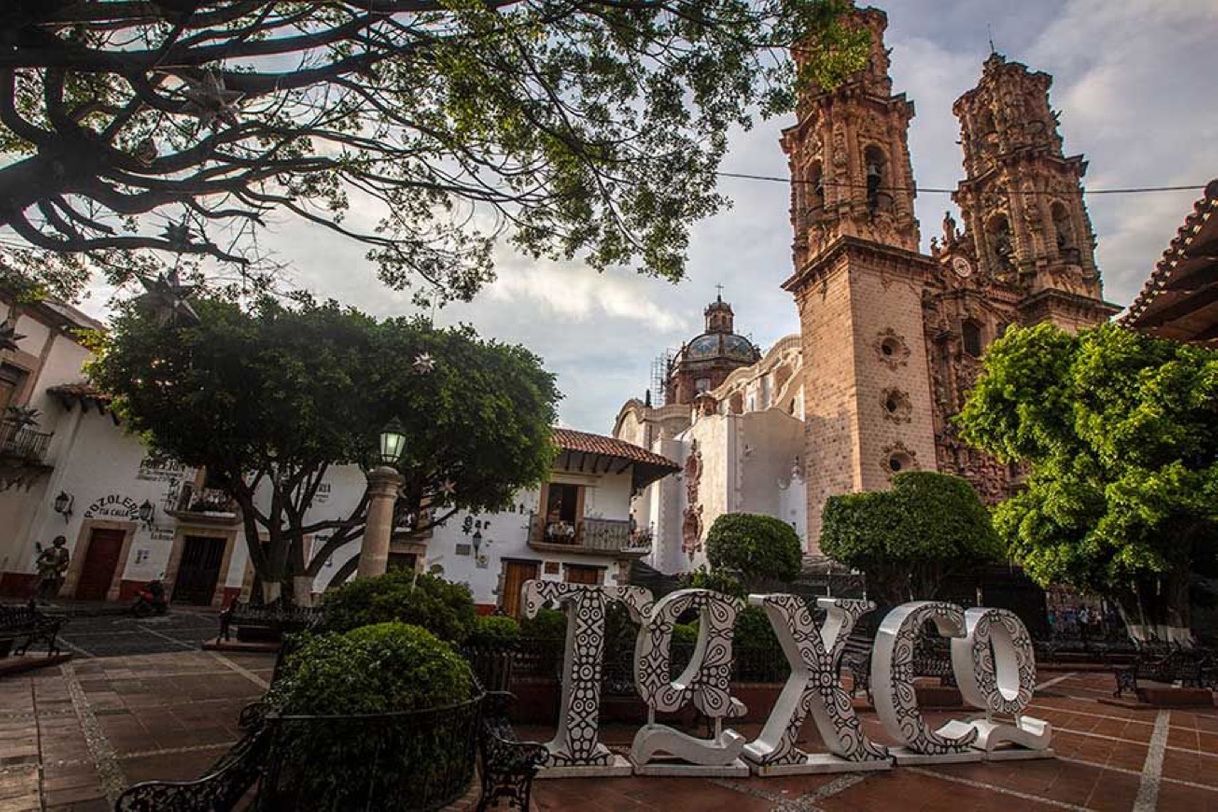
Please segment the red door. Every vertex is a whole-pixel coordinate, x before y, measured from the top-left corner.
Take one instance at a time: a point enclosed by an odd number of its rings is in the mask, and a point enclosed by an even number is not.
[[[116,529],[105,529],[97,528],[92,530],[89,539],[84,562],[76,589],[75,598],[83,600],[105,600],[111,584],[120,557],[125,536],[125,531]]]

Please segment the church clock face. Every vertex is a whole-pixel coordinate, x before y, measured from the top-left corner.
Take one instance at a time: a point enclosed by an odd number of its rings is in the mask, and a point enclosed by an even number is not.
[[[951,266],[953,271],[959,278],[966,279],[972,275],[973,269],[969,261],[965,257],[957,256],[952,259]]]

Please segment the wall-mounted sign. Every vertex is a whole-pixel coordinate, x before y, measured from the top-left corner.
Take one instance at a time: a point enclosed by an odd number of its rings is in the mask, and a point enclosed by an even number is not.
[[[139,520],[139,503],[131,497],[119,494],[110,494],[99,498],[89,505],[82,516],[86,519],[102,518],[106,519]]]
[[[149,532],[149,537],[156,542],[165,542],[172,543],[175,535],[174,530],[171,528],[157,526],[152,528]]]
[[[140,463],[136,478],[140,480],[151,481],[167,481],[185,478],[188,470],[185,465],[173,460],[158,459],[151,457],[144,457]]]
[[[878,718],[899,746],[888,747],[867,737],[837,676],[847,636],[860,618],[876,607],[869,601],[818,599],[827,619],[818,627],[801,598],[784,594],[749,595],[749,602],[764,609],[790,663],[792,672],[757,739],[752,740],[722,725],[725,718],[743,715],[745,708],[731,693],[732,637],[739,600],[707,589],[678,590],[657,601],[643,587],[608,587],[530,580],[521,588],[525,615],[532,618],[545,604],[557,604],[567,615],[568,627],[558,733],[548,745],[547,771],[553,775],[634,774],[756,775],[889,769],[895,764],[1020,759],[1052,756],[1050,723],[1024,716],[1035,685],[1035,662],[1030,637],[1018,617],[1006,610],[986,608],[963,609],[951,603],[925,601],[908,603],[893,609],[881,624],[875,640],[870,681]],[[622,603],[639,627],[634,666],[635,687],[649,709],[648,720],[636,736],[626,765],[597,740],[606,608],[613,602]],[[951,666],[965,702],[985,713],[931,727],[917,709],[913,657],[918,636],[927,622],[951,642]],[[670,671],[671,632],[677,617],[690,609],[699,613],[698,637],[691,661],[676,677]],[[713,724],[713,735],[703,740],[656,722],[656,712],[674,712],[691,703]],[[811,715],[830,753],[809,755],[795,745],[805,716]],[[658,755],[666,758],[662,765],[651,765]]]

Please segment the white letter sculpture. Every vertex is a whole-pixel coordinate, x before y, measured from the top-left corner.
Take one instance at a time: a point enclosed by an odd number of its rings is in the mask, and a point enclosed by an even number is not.
[[[951,642],[953,668],[964,700],[975,707],[985,710],[986,718],[953,724],[974,728],[978,734],[973,746],[986,751],[988,760],[1050,757],[1053,753],[1049,746],[1052,735],[1051,725],[1046,721],[1024,716],[1022,712],[1031,701],[1036,681],[1034,650],[1025,626],[1019,618],[1008,610],[989,608],[970,608],[964,614],[966,637]],[[1012,722],[994,721],[995,714],[1011,717]],[[999,749],[998,745],[1009,742],[1016,747]]]
[[[567,629],[558,724],[556,735],[546,746],[549,752],[542,775],[547,777],[629,775],[632,771],[626,760],[611,753],[598,739],[600,694],[602,675],[606,608],[610,601],[620,601],[627,606],[632,616],[648,615],[652,600],[650,590],[633,586],[614,587],[582,585],[551,581],[529,580],[522,589],[525,616],[532,618],[545,603],[556,602],[567,615]]]
[[[870,740],[864,733],[849,696],[838,681],[838,666],[848,637],[859,618],[876,608],[870,601],[819,598],[816,605],[827,611],[826,623],[818,630],[803,599],[791,594],[749,595],[749,602],[765,609],[791,667],[791,673],[758,738],[745,746],[744,755],[757,775],[762,775],[890,769],[893,762],[886,748]],[[808,754],[797,747],[797,738],[806,716],[810,711],[829,754]]]
[[[924,622],[933,621],[941,637],[965,638],[963,610],[952,603],[921,601],[903,604],[894,609],[884,618],[877,632],[872,660],[871,685],[877,713],[887,732],[906,745],[892,750],[898,764],[982,760],[984,755],[971,748],[979,732],[970,726],[951,721],[937,730],[930,729],[919,711],[915,691],[914,650]]]
[[[638,731],[630,751],[638,774],[748,775],[748,768],[739,758],[746,740],[736,731],[722,728],[722,717],[742,715],[745,711],[743,704],[731,697],[729,687],[732,663],[732,639],[735,620],[742,603],[737,599],[705,589],[690,589],[673,592],[656,602],[649,613],[630,605],[631,617],[641,625],[636,642],[635,669],[636,687],[648,707],[648,723]],[[690,608],[699,612],[699,634],[690,663],[675,681],[670,680],[670,647],[673,628],[679,616]],[[690,702],[714,723],[715,735],[713,739],[699,739],[655,721],[656,711],[675,712]],[[688,764],[647,765],[661,752],[676,757]]]

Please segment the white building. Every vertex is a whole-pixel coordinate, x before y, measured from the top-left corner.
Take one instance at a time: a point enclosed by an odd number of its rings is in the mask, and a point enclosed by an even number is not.
[[[0,350],[0,411],[10,405],[36,407],[41,413],[37,427],[0,425],[0,519],[8,531],[0,536],[0,594],[25,597],[35,588],[36,541],[44,545],[63,534],[72,559],[60,597],[124,602],[152,578],[162,578],[173,603],[220,606],[251,594],[256,584],[237,507],[222,492],[209,487],[205,472],[151,457],[138,438],[126,432],[110,409],[110,397],[87,384],[82,368],[91,356],[75,332],[103,327],[71,307],[45,303],[8,306],[8,324],[16,326],[16,348]],[[492,514],[456,514],[422,540],[393,540],[390,566],[441,567],[446,578],[468,584],[483,612],[500,605],[514,614],[521,581],[534,578],[610,584],[623,582],[631,561],[647,553],[645,534],[631,531],[631,496],[679,469],[676,462],[619,439],[556,428],[555,441],[559,449],[551,478],[537,489],[518,493],[510,510]],[[365,477],[357,466],[335,467],[321,487],[306,521],[348,514],[364,493]],[[358,552],[358,540],[338,549],[312,584],[314,592],[325,590],[342,564]],[[316,550],[326,538],[309,539]]]

